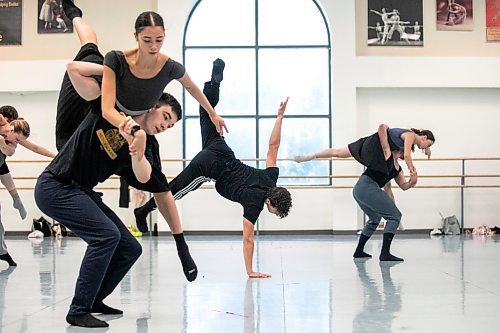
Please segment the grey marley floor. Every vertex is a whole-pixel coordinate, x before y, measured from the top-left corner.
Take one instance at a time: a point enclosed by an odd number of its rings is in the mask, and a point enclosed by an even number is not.
[[[375,235],[365,249],[376,258],[365,261],[353,261],[352,256],[357,240],[354,236],[261,236],[256,247],[257,269],[273,275],[271,279],[247,279],[243,264],[241,238],[236,236],[192,236],[187,238],[200,272],[196,281],[189,284],[184,278],[171,236],[140,238],[144,251],[140,259],[107,301],[109,305],[123,309],[124,316],[98,316],[111,324],[107,330],[70,327],[64,320],[72,295],[80,261],[86,246],[78,238],[46,239],[42,242],[32,242],[23,237],[6,238],[9,251],[20,266],[14,269],[0,261],[0,332],[138,332],[232,333],[237,332],[301,333],[348,332],[500,332],[500,236],[480,238],[452,236],[438,237],[401,235],[395,239],[391,252],[406,259],[404,263],[393,265],[379,262],[376,256],[381,248],[381,236]]]

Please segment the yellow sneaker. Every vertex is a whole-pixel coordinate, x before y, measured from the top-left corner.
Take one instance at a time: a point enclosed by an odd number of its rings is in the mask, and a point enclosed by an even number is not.
[[[139,231],[135,226],[131,225],[127,225],[127,228],[134,237],[142,237],[142,232]]]

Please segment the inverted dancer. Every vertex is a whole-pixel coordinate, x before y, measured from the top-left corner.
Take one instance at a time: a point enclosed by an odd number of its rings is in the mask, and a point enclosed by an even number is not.
[[[291,195],[287,189],[276,186],[279,174],[279,170],[276,163],[278,151],[281,139],[281,127],[288,99],[280,103],[275,124],[270,137],[265,170],[254,168],[246,165],[236,158],[234,152],[227,144],[224,138],[219,135],[209,115],[202,105],[199,109],[201,129],[202,149],[191,161],[183,171],[170,182],[172,192],[176,201],[200,187],[203,183],[211,180],[215,181],[215,187],[218,193],[227,199],[241,204],[243,208],[243,252],[246,271],[249,277],[261,278],[270,277],[270,274],[255,272],[253,268],[254,236],[254,226],[265,205],[269,212],[282,218],[287,216],[292,205]],[[223,78],[224,63],[220,58],[214,61],[211,80],[204,85],[204,93],[214,108],[218,103],[220,83]],[[146,215],[156,207],[155,202],[151,200],[142,207],[135,211],[138,225],[144,224]]]
[[[149,11],[139,15],[135,23],[135,37],[138,44],[137,48],[125,51],[110,51],[105,55],[104,68],[101,64],[83,63],[74,63],[68,72],[72,75],[83,76],[82,80],[72,80],[82,86],[76,87],[86,99],[93,99],[101,95],[101,88],[91,76],[102,75],[102,107],[103,117],[117,127],[123,121],[124,115],[133,116],[141,115],[155,105],[168,83],[174,79],[180,82],[183,86],[208,112],[218,131],[222,135],[225,128],[227,132],[224,120],[217,114],[201,91],[191,79],[181,64],[160,52],[165,36],[165,31],[162,17],[158,13]],[[65,11],[74,24],[81,20],[82,12],[71,0],[62,0]],[[136,143],[137,150],[140,155],[144,152],[145,147]],[[145,136],[145,132],[139,129],[136,137]]]

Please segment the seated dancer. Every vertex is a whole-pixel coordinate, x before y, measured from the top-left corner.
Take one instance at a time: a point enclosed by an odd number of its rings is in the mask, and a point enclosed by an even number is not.
[[[57,141],[62,147],[59,153],[39,177],[35,189],[35,200],[40,210],[70,229],[87,243],[87,250],[82,262],[74,296],[66,320],[71,325],[86,327],[108,327],[107,323],[92,316],[92,312],[107,314],[122,314],[122,311],[105,305],[103,301],[115,288],[141,254],[142,248],[115,213],[103,203],[100,193],[93,191],[94,186],[115,174],[124,178],[131,186],[154,193],[160,209],[173,233],[186,278],[191,282],[197,277],[197,269],[184,239],[178,213],[167,181],[160,169],[158,145],[153,135],[172,127],[182,116],[181,106],[173,96],[164,93],[156,105],[140,116],[124,118],[118,130],[102,117],[100,97],[88,102],[80,97],[66,73],[60,93],[57,114]],[[73,24],[79,36],[82,46],[75,59],[79,61],[96,61],[102,63],[103,58],[96,45],[95,34],[86,34],[86,23],[79,17],[73,17]],[[134,134],[143,129],[148,135],[148,149],[145,154],[138,154],[135,144]],[[87,115],[82,119],[81,111]],[[135,139],[146,140],[146,136]],[[143,141],[137,144],[147,146]],[[73,133],[69,139],[67,135]]]
[[[282,218],[287,216],[292,205],[291,196],[287,189],[275,186],[279,175],[279,170],[276,163],[281,136],[281,129],[284,113],[287,105],[288,99],[280,103],[276,121],[270,137],[265,170],[257,169],[246,165],[236,158],[234,152],[227,144],[224,138],[219,135],[206,110],[201,105],[199,109],[202,141],[202,150],[198,153],[181,173],[170,182],[171,191],[177,201],[188,193],[200,187],[204,182],[213,180],[218,193],[227,199],[240,203],[243,207],[243,248],[245,265],[248,276],[259,278],[272,276],[268,274],[253,271],[254,226],[264,206],[267,206],[268,211]],[[205,83],[203,91],[214,108],[218,104],[219,98],[219,87],[223,78],[224,62],[218,58],[214,63],[211,81]],[[150,200],[143,209],[136,210],[137,224],[143,226],[148,213],[156,207],[155,201]]]
[[[402,214],[396,206],[391,184],[393,178],[402,190],[407,190],[414,186],[417,180],[414,172],[407,182],[398,160],[403,158],[403,154],[401,150],[392,150],[388,141],[387,129],[387,125],[380,125],[377,137],[373,137],[373,142],[379,141],[379,146],[373,145],[371,151],[366,153],[373,157],[373,160],[378,160],[382,158],[386,164],[386,169],[381,171],[372,168],[368,166],[354,187],[353,192],[354,198],[365,214],[369,217],[369,221],[365,225],[360,236],[358,244],[353,256],[355,258],[371,258],[371,255],[364,252],[364,247],[366,243],[375,231],[380,222],[383,217],[386,221],[384,228],[382,249],[379,257],[380,261],[403,261],[403,259],[395,256],[390,253],[391,244],[401,220]]]

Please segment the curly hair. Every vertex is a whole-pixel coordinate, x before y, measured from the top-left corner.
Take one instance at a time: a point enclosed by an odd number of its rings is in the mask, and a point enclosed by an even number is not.
[[[10,121],[17,119],[19,116],[17,111],[15,107],[9,105],[5,105],[0,107],[0,114],[6,118],[8,122],[12,122]]]
[[[270,204],[277,209],[277,214],[281,219],[287,216],[292,206],[292,200],[290,192],[286,188],[282,187],[274,187],[269,189],[266,193],[265,197],[270,200]]]

